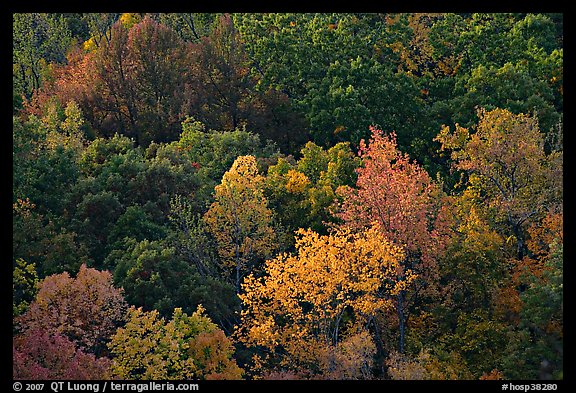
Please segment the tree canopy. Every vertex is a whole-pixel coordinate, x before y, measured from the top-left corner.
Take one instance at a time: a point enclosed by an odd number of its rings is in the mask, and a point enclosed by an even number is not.
[[[390,380],[429,379],[563,380],[563,13],[161,13],[13,13],[12,209],[13,257],[13,379],[191,379],[357,379]]]

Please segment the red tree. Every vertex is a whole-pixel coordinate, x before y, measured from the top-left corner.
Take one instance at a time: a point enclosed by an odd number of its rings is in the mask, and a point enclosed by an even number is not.
[[[250,131],[261,135],[266,139],[274,140],[282,148],[293,148],[305,142],[305,134],[301,131],[305,128],[304,119],[293,110],[287,95],[273,89],[262,90],[257,87],[258,79],[251,71],[252,63],[246,52],[240,35],[234,26],[232,18],[228,14],[220,16],[211,35],[202,38],[197,44],[193,45],[194,57],[193,65],[195,78],[193,82],[195,92],[193,112],[209,128],[220,130],[233,130],[244,125]]]
[[[55,69],[52,82],[46,84],[43,90],[38,92],[27,108],[29,112],[38,114],[42,112],[47,102],[55,97],[64,107],[71,99],[77,102],[86,118],[101,135],[109,136],[117,132],[135,138],[138,143],[147,144],[152,140],[163,141],[176,139],[180,131],[180,124],[190,110],[190,103],[192,71],[191,46],[179,38],[176,32],[150,18],[146,18],[128,29],[119,21],[111,27],[109,41],[86,53],[79,49],[69,56],[68,64]]]
[[[111,27],[108,40],[89,52],[79,49],[69,55],[67,65],[56,66],[50,79],[26,106],[27,112],[42,115],[50,101],[56,99],[63,107],[72,99],[78,104],[87,120],[99,136],[110,136],[117,132],[133,138],[139,143],[146,145],[152,141],[163,142],[177,139],[181,131],[181,123],[188,116],[193,116],[211,129],[228,131],[244,126],[250,131],[277,142],[283,148],[294,147],[304,142],[304,119],[293,111],[286,95],[272,89],[261,91],[256,87],[259,80],[250,72],[251,65],[238,32],[234,27],[230,16],[225,15],[220,18],[211,34],[194,43],[182,41],[176,32],[148,17],[128,28],[119,21]]]
[[[398,280],[403,280],[408,270],[418,275],[411,289],[400,291],[396,300],[396,306],[400,335],[400,351],[403,352],[408,309],[422,291],[433,294],[438,275],[435,257],[443,250],[447,236],[447,228],[441,190],[424,169],[397,148],[395,133],[384,135],[381,130],[371,127],[372,137],[367,145],[362,139],[359,151],[363,164],[358,170],[357,188],[340,187],[337,192],[343,201],[335,208],[335,215],[344,221],[344,226],[357,230],[368,227],[376,220],[387,238],[404,249],[406,256],[397,272]]]
[[[49,276],[42,281],[37,295],[26,313],[16,319],[17,324],[21,331],[25,332],[29,330],[42,330],[54,335],[62,335],[76,343],[81,349],[98,354],[102,352],[109,338],[124,320],[127,306],[120,290],[113,287],[111,274],[106,271],[98,271],[82,265],[76,278],[71,278],[68,273],[57,274]]]
[[[29,380],[57,380],[61,379],[70,380],[107,379],[110,360],[106,358],[97,358],[92,354],[88,354],[76,348],[73,342],[61,335],[53,335],[42,329],[30,329],[23,334],[15,337],[13,341],[13,378]]]

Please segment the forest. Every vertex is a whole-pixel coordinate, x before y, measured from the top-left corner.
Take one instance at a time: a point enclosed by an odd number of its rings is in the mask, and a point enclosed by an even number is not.
[[[13,54],[12,227],[13,238],[12,377],[19,380],[563,380],[563,14],[552,13],[12,13]]]

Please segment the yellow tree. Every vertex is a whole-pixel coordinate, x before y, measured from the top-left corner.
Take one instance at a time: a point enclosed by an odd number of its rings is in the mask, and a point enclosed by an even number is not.
[[[562,151],[556,151],[546,154],[544,147],[544,137],[539,128],[537,119],[524,114],[514,114],[507,110],[497,109],[490,111],[480,109],[478,113],[480,119],[475,132],[457,125],[454,132],[450,132],[449,127],[445,127],[435,139],[442,144],[442,150],[450,150],[454,168],[465,171],[469,174],[468,188],[475,188],[481,190],[483,197],[483,203],[494,215],[497,221],[504,224],[511,232],[511,236],[516,239],[517,251],[517,259],[521,261],[526,253],[526,228],[548,212],[554,212],[561,209],[562,193],[562,172],[563,164]]]
[[[383,235],[377,224],[369,229],[354,234],[349,230],[336,229],[332,234],[321,236],[314,231],[299,229],[296,241],[296,255],[282,254],[266,262],[263,277],[247,276],[243,283],[241,323],[236,332],[237,337],[248,346],[264,348],[269,357],[267,367],[278,367],[279,371],[288,369],[299,372],[306,370],[314,376],[325,378],[364,378],[369,376],[372,359],[376,351],[368,326],[376,314],[393,308],[394,296],[409,285],[415,277],[409,270],[402,281],[397,280],[399,263],[404,257],[402,250],[389,242]],[[261,367],[262,358],[257,355],[255,359],[255,369]]]
[[[232,343],[225,335],[204,313],[204,309],[200,306],[190,317],[179,308],[174,309],[173,318],[169,321],[161,318],[156,310],[147,312],[131,307],[128,312],[128,321],[124,327],[119,328],[112,337],[108,346],[113,356],[111,368],[112,375],[121,379],[198,379],[202,380],[219,379],[240,379],[243,373],[233,358],[234,348]]]
[[[225,268],[233,270],[233,279],[237,293],[239,293],[241,280],[259,259],[269,257],[273,251],[276,237],[272,224],[272,212],[268,207],[268,202],[263,193],[263,187],[264,177],[259,174],[255,156],[238,156],[229,171],[224,174],[221,184],[215,187],[215,200],[204,216],[204,220],[210,232],[215,238],[218,244],[218,252]]]

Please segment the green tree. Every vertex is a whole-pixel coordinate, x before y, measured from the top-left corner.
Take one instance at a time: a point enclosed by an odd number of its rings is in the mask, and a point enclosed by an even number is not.
[[[61,116],[47,117],[40,119],[32,115],[25,121],[15,117],[13,121],[13,250],[14,260],[21,258],[36,265],[40,277],[66,270],[77,271],[82,261],[87,261],[87,250],[80,242],[77,234],[69,225],[69,204],[73,196],[72,190],[81,176],[78,160],[84,149],[83,139],[76,126],[83,122],[79,112],[74,113],[74,105],[70,104]],[[63,125],[69,132],[62,130]]]
[[[355,144],[365,137],[369,125],[377,124],[390,131],[396,130],[402,143],[409,145],[409,137],[416,128],[416,120],[424,113],[419,91],[414,79],[402,72],[398,72],[399,54],[394,51],[393,43],[402,37],[397,26],[387,22],[386,15],[376,14],[234,14],[234,20],[245,42],[253,73],[262,76],[261,84],[266,87],[271,86],[285,93],[292,101],[295,109],[304,115],[315,143],[327,147],[341,141],[349,141]]]
[[[28,309],[29,305],[34,299],[37,293],[38,277],[34,263],[27,263],[22,258],[18,258],[13,269],[13,317],[16,317],[22,314]]]
[[[497,107],[509,110],[516,114],[532,112],[539,115],[542,129],[549,133],[561,118],[563,108],[562,97],[563,52],[561,43],[555,37],[558,23],[544,14],[494,14],[473,14],[468,17],[456,14],[446,14],[432,25],[430,33],[430,42],[433,48],[433,56],[443,71],[430,90],[436,98],[432,104],[433,116],[442,119],[438,125],[458,123],[467,127],[476,122],[476,106],[485,106],[491,109]]]
[[[563,246],[557,242],[552,244],[550,256],[544,265],[545,269],[541,278],[531,274],[528,280],[529,288],[520,295],[524,305],[521,314],[520,332],[515,339],[511,340],[506,352],[510,356],[505,356],[505,365],[504,372],[511,378],[563,379]]]
[[[127,300],[132,304],[142,307],[147,311],[156,310],[167,316],[176,306],[188,311],[193,310],[199,303],[206,304],[210,316],[226,327],[226,321],[231,315],[237,303],[232,288],[211,277],[203,277],[192,264],[181,255],[177,253],[175,247],[160,241],[151,242],[146,239],[140,242],[130,239],[125,241],[124,247],[111,252],[108,258],[110,264],[115,264],[114,276],[116,284],[124,288]]]
[[[300,228],[310,228],[315,231],[323,234],[327,232],[326,223],[334,221],[329,209],[336,198],[336,191],[339,186],[354,185],[356,181],[356,175],[355,171],[359,164],[359,158],[354,155],[348,143],[341,142],[328,149],[324,149],[312,142],[308,142],[300,151],[300,158],[296,161],[290,156],[284,158],[280,157],[275,164],[268,168],[265,183],[265,192],[272,208],[289,237],[285,240],[285,244],[293,244],[293,232]]]
[[[13,13],[13,79],[15,94],[23,94],[26,99],[30,99],[35,90],[40,88],[50,68],[52,63],[64,63],[66,53],[70,46],[72,40],[71,33],[63,17],[54,14],[36,13]]]
[[[178,33],[183,40],[190,42],[197,42],[203,38],[209,36],[214,26],[218,19],[219,14],[209,13],[159,13],[157,17],[159,21]]]
[[[511,333],[505,353],[501,361],[501,369],[508,378],[545,379],[561,379],[563,375],[563,226],[562,212],[547,215],[541,222],[533,224],[529,230],[530,238],[528,242],[529,255],[518,265],[513,274],[513,280],[515,292],[519,306],[511,319],[515,330]]]
[[[232,165],[238,156],[251,155],[256,157],[260,160],[277,155],[277,148],[274,144],[262,139],[259,135],[244,129],[239,129],[228,131],[206,129],[206,125],[189,116],[182,124],[182,130],[179,140],[174,143],[179,151],[193,163],[201,179],[197,193],[198,199],[204,202],[210,200],[215,186],[219,184],[224,174]],[[208,206],[200,205],[200,211],[205,212]]]
[[[111,29],[115,22],[119,19],[120,15],[119,13],[84,13],[82,17],[88,28],[89,37],[88,42],[84,44],[84,48],[98,47],[103,46],[110,43],[112,33]]]

